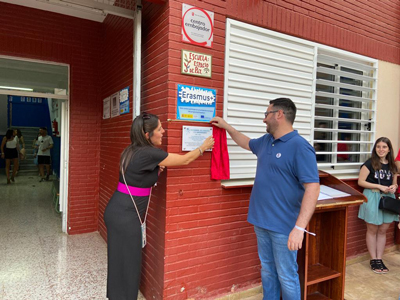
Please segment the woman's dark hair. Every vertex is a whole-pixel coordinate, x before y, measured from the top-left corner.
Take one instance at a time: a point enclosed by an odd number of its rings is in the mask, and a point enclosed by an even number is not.
[[[17,130],[17,134],[18,138],[21,138],[22,134],[21,130],[19,129],[15,129]]]
[[[12,138],[13,136],[13,134],[14,130],[10,129],[8,129],[6,133],[6,139],[8,140]]]
[[[153,131],[158,127],[159,118],[155,115],[148,113],[143,112],[133,120],[130,133],[131,145],[125,148],[121,155],[120,161],[121,171],[125,171],[128,165],[135,153],[141,149],[146,146],[154,146],[149,139],[147,139],[145,134],[148,133],[150,139],[153,135]]]
[[[393,152],[393,148],[391,142],[388,138],[385,137],[381,137],[376,140],[372,150],[371,160],[372,166],[374,170],[380,170],[382,166],[380,159],[376,151],[377,144],[381,142],[386,143],[389,149],[389,151],[385,157],[388,161],[389,167],[389,169],[392,173],[393,174],[397,173],[397,168],[395,164]]]

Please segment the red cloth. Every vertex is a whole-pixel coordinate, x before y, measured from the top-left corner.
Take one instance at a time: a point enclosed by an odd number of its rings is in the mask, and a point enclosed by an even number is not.
[[[344,143],[338,143],[337,148],[338,152],[344,152],[348,151],[348,145]],[[349,158],[349,154],[337,154],[337,155],[338,158],[342,158],[344,160],[348,160]]]
[[[211,179],[216,180],[223,180],[230,179],[229,158],[227,146],[227,142],[226,133],[225,129],[220,128],[213,125],[213,137],[215,141],[214,147],[212,151],[211,170]]]

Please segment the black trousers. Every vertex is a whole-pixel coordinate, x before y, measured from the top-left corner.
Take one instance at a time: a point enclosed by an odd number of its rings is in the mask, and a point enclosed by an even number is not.
[[[137,213],[130,196],[116,191],[107,205],[104,215],[104,219],[107,229],[108,264],[107,287],[107,297],[111,300],[137,300],[140,283],[142,254],[141,239],[141,225]],[[142,218],[146,210],[148,197],[134,197]]]

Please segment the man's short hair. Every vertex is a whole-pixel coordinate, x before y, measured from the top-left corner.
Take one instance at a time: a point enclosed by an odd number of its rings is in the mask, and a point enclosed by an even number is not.
[[[47,128],[45,127],[40,127],[41,130],[43,130],[47,131]]]
[[[293,125],[296,115],[297,108],[291,99],[287,98],[278,98],[273,100],[270,101],[270,105],[273,105],[274,109],[283,110],[286,120],[288,120]]]

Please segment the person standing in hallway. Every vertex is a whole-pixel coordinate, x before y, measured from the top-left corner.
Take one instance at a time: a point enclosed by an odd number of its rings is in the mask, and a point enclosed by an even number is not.
[[[241,147],[254,153],[257,157],[257,166],[254,184],[251,194],[248,215],[248,222],[253,224],[257,239],[259,257],[261,262],[261,275],[263,290],[263,299],[279,300],[282,291],[283,300],[301,300],[301,293],[297,261],[297,250],[301,249],[307,225],[313,214],[319,193],[319,176],[314,148],[292,128],[296,115],[296,105],[288,98],[278,98],[270,102],[263,121],[267,126],[267,134],[255,139],[251,139],[235,129],[220,117],[216,117],[211,120],[212,124],[228,131],[233,140]]]
[[[20,151],[19,149],[18,164],[18,169],[16,173],[15,172],[15,176],[17,176],[19,171],[20,171],[21,161],[22,159],[23,161],[26,157],[26,151],[24,138],[20,129],[14,129],[14,135],[17,142],[19,146]]]
[[[137,299],[139,290],[142,258],[142,249],[146,242],[146,219],[151,193],[151,189],[157,181],[160,172],[164,167],[186,165],[203,155],[204,151],[213,147],[214,141],[212,136],[208,137],[200,147],[184,155],[168,153],[160,149],[164,132],[159,118],[155,115],[147,113],[143,113],[134,119],[131,127],[130,136],[131,144],[123,152],[120,159],[120,169],[119,180],[117,189],[109,201],[104,213],[104,219],[107,229],[108,268],[107,283],[107,297],[111,300],[130,300]]]
[[[33,157],[34,157],[33,161],[39,172],[39,177],[40,175],[40,171],[38,161],[38,147],[39,149],[38,139],[40,135],[39,133],[38,133],[36,138],[34,139],[32,144],[33,152]]]
[[[14,135],[18,140],[19,145],[20,143],[20,154],[19,156],[20,160],[24,160],[25,159],[26,151],[25,143],[24,138],[20,129],[15,129],[14,131]],[[21,147],[22,145],[22,149]]]
[[[54,144],[52,139],[51,136],[47,135],[47,128],[41,126],[40,131],[39,130],[40,135],[38,139],[38,160],[40,175],[41,177],[40,182],[43,182],[45,180],[49,180],[50,169],[51,159],[50,149],[52,149]],[[44,174],[44,168],[46,168],[46,177]]]
[[[368,202],[362,204],[359,209],[358,217],[366,222],[367,229],[366,240],[368,251],[371,257],[370,264],[372,271],[379,274],[383,274],[389,271],[382,259],[386,243],[386,232],[390,225],[394,221],[399,221],[399,215],[379,209],[379,202],[381,197],[381,193],[394,198],[394,194],[398,186],[395,181],[398,170],[395,164],[393,153],[393,148],[390,140],[385,137],[380,137],[375,143],[373,147],[371,157],[361,167],[359,174],[358,185],[364,188],[363,194],[367,197]]]
[[[6,160],[6,168],[7,184],[11,184],[10,183],[15,181],[15,179],[14,178],[17,172],[19,164],[18,161],[19,145],[18,138],[14,136],[14,131],[10,129],[6,131],[6,135],[3,139],[1,145],[1,158]],[[13,163],[13,171],[10,177],[10,166],[12,161]]]

